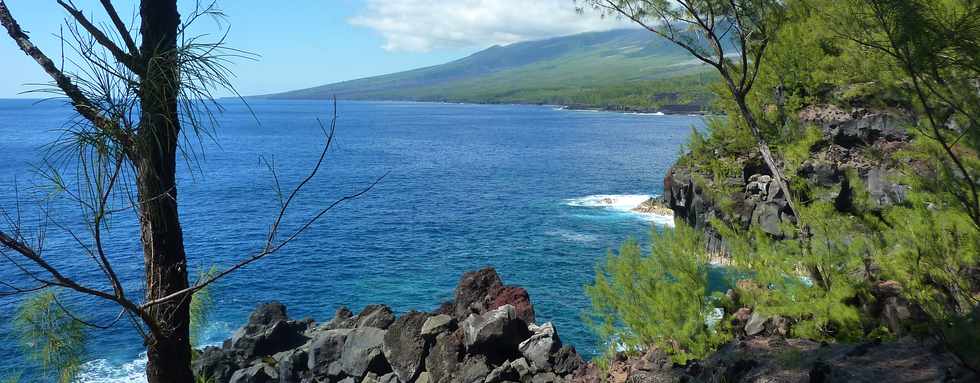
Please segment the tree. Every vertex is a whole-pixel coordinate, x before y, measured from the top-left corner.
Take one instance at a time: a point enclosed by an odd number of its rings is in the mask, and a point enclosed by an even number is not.
[[[53,79],[53,92],[65,96],[80,117],[66,128],[67,146],[57,154],[72,153],[78,184],[69,184],[54,165],[47,176],[83,210],[90,238],[84,239],[66,227],[58,225],[77,243],[77,250],[96,264],[106,279],[108,289],[88,285],[69,276],[40,251],[41,243],[31,244],[18,220],[10,220],[11,231],[0,231],[0,251],[31,285],[2,282],[5,289],[0,294],[19,294],[56,287],[109,302],[120,307],[120,316],[106,325],[89,324],[99,327],[110,326],[127,317],[144,337],[148,358],[147,381],[191,383],[190,302],[193,294],[226,275],[280,250],[335,206],[368,192],[376,183],[323,207],[285,233],[281,228],[286,211],[300,190],[314,178],[321,166],[335,130],[336,114],[328,129],[321,124],[325,137],[324,148],[309,174],[287,195],[278,190],[280,208],[265,238],[264,246],[252,255],[191,285],[189,280],[178,207],[177,159],[194,155],[186,135],[206,135],[215,124],[213,113],[221,109],[211,96],[214,89],[232,90],[226,62],[244,53],[224,47],[223,39],[210,43],[188,33],[188,27],[202,16],[223,16],[213,3],[202,8],[199,4],[182,22],[176,0],[144,0],[139,3],[138,36],[134,36],[109,0],[99,0],[111,23],[96,24],[70,1],[58,1],[73,20],[67,24],[71,39],[66,41],[78,57],[74,71],[59,66],[34,43],[17,22],[4,1],[0,0],[0,23],[23,52],[32,58]],[[104,246],[109,217],[128,211],[137,213],[143,257],[145,296],[141,299],[127,294]],[[131,198],[130,186],[137,191]]]
[[[702,358],[729,339],[729,334],[723,323],[717,322],[716,309],[722,306],[717,297],[710,297],[709,282],[710,264],[704,236],[693,228],[682,223],[672,230],[668,229],[663,232],[651,231],[652,242],[650,256],[644,256],[638,244],[631,239],[622,245],[618,253],[609,252],[604,265],[597,265],[594,284],[585,287],[592,304],[592,311],[586,319],[610,347],[619,346],[635,352],[651,345],[669,354],[676,363],[685,364],[688,360]]]
[[[828,18],[838,21],[835,26],[840,36],[890,57],[908,79],[904,87],[913,103],[919,121],[915,127],[921,135],[930,139],[937,145],[935,153],[942,163],[937,166],[939,180],[942,186],[971,218],[976,228],[980,230],[980,164],[976,160],[976,153],[980,148],[980,51],[980,3],[973,0],[915,1],[901,0],[859,0],[840,7],[838,12],[829,12]]]
[[[799,211],[788,188],[786,177],[773,156],[762,126],[749,106],[747,98],[755,83],[768,47],[782,23],[785,11],[783,2],[776,0],[704,0],[700,1],[638,0],[588,0],[591,6],[605,14],[616,15],[629,19],[646,29],[686,50],[693,56],[717,70],[731,95],[756,144],[758,150],[775,181],[779,186],[797,220],[801,235],[805,235]]]

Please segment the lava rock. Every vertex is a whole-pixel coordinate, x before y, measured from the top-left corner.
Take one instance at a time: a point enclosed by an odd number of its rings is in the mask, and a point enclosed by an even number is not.
[[[496,383],[510,381],[519,381],[520,376],[516,369],[509,363],[505,363],[490,371],[483,382],[488,383]]]
[[[391,309],[386,305],[368,305],[363,309],[361,313],[357,315],[355,327],[372,327],[382,329],[387,329],[395,320],[395,316]]]
[[[437,336],[425,359],[426,370],[431,374],[432,383],[445,383],[451,381],[464,354],[462,329],[449,333],[443,333]]]
[[[277,383],[279,379],[278,373],[274,367],[264,363],[258,363],[247,368],[236,371],[229,380],[229,383]]]
[[[747,322],[745,326],[745,331],[746,335],[751,336],[757,335],[761,333],[765,330],[765,326],[768,319],[769,318],[757,312],[753,312]]]
[[[470,314],[474,313],[479,314],[485,312],[488,304],[487,299],[494,292],[502,287],[502,283],[500,278],[495,269],[488,267],[475,272],[468,272],[463,275],[455,291],[454,310],[454,314],[458,321],[464,319]]]
[[[345,306],[341,306],[335,313],[334,317],[328,322],[319,328],[323,330],[344,329],[352,329],[356,327],[356,319],[350,309]]]
[[[252,313],[247,324],[236,331],[231,338],[224,343],[225,350],[234,350],[246,361],[265,356],[270,356],[276,353],[295,348],[307,342],[309,338],[305,335],[311,324],[311,321],[289,321],[285,306],[278,302],[271,302],[258,306]]]
[[[192,369],[195,375],[202,378],[218,382],[222,382],[229,381],[234,372],[239,368],[236,357],[233,352],[214,347],[205,347],[194,359],[192,365]]]
[[[518,348],[523,356],[531,363],[532,368],[536,371],[543,371],[552,369],[552,357],[561,347],[561,342],[552,323],[549,322],[541,326],[530,325],[529,328],[533,335],[529,338],[519,344]]]
[[[521,342],[528,338],[530,334],[526,323],[518,317],[513,306],[507,305],[481,315],[471,314],[461,325],[464,335],[464,344],[469,354],[483,353],[493,357],[506,357],[516,353]]]
[[[563,345],[552,358],[553,370],[556,374],[563,375],[568,375],[573,373],[579,369],[585,363],[572,345]]]
[[[490,374],[491,370],[485,357],[481,355],[472,355],[468,357],[460,364],[458,374],[458,383],[483,383],[488,375]]]
[[[387,361],[400,380],[404,382],[412,382],[421,371],[424,353],[426,349],[426,342],[421,333],[423,326],[429,317],[427,313],[412,311],[398,318],[389,328],[384,336],[382,350]]]
[[[337,329],[320,332],[312,342],[308,351],[307,368],[315,377],[324,377],[340,375],[341,367],[339,361],[344,350],[344,346],[348,336],[352,330],[348,329]]]
[[[360,379],[364,377],[367,372],[374,372],[380,374],[389,373],[391,369],[384,357],[382,349],[386,332],[383,330],[371,327],[353,329],[347,335],[339,362],[340,371],[346,375]]]
[[[305,376],[308,371],[307,365],[308,361],[308,352],[305,348],[301,347],[295,349],[282,352],[274,355],[273,358],[276,362],[277,371],[280,383],[291,382],[298,382]]]
[[[506,305],[510,305],[514,307],[518,317],[528,323],[535,323],[535,312],[528,293],[525,288],[514,286],[505,286],[495,291],[495,296],[491,302],[490,309],[495,309]]]
[[[440,314],[427,318],[421,329],[421,335],[426,338],[433,339],[440,334],[455,330],[456,326],[456,321],[450,315]]]

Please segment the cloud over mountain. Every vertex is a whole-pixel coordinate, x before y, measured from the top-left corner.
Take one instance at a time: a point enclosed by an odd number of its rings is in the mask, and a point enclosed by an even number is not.
[[[589,9],[582,13],[576,12],[576,1],[570,0],[367,0],[365,9],[357,16],[350,19],[350,24],[374,29],[385,38],[384,49],[392,51],[427,52],[435,49],[476,47],[480,48],[496,44],[503,45],[518,42],[590,31],[598,31],[626,27],[626,22],[612,18],[603,18]]]

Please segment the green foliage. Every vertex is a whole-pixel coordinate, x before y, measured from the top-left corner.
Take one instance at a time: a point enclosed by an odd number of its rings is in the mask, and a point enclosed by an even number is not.
[[[670,354],[676,363],[684,364],[689,360],[703,357],[729,338],[721,323],[710,327],[707,322],[716,306],[708,288],[709,256],[706,251],[703,236],[688,226],[678,225],[677,229],[651,233],[653,243],[649,257],[643,255],[638,244],[631,239],[622,245],[618,253],[610,251],[604,265],[597,265],[595,283],[585,288],[592,302],[593,311],[589,320],[595,330],[609,346],[620,345],[629,350],[638,350],[652,345]]]
[[[916,196],[912,206],[889,209],[884,218],[894,226],[882,231],[882,242],[888,245],[876,253],[875,262],[882,267],[883,274],[901,283],[905,295],[924,309],[929,316],[940,322],[945,322],[969,313],[978,304],[968,277],[971,269],[980,264],[980,235],[967,215],[957,209],[941,209],[920,198],[927,196]]]
[[[717,221],[713,224],[726,240],[731,252],[733,267],[737,274],[750,275],[756,287],[739,289],[741,303],[767,315],[778,315],[792,319],[795,323],[792,329],[793,336],[815,339],[841,339],[854,340],[862,337],[862,321],[859,311],[850,301],[865,292],[864,254],[868,254],[871,245],[861,234],[853,218],[837,213],[829,203],[815,203],[800,209],[804,219],[810,223],[811,237],[809,242],[776,240],[756,228],[742,233]],[[849,233],[844,238],[841,233]]]
[[[210,290],[210,286],[207,286],[202,289],[194,293],[190,305],[190,336],[192,345],[197,345],[202,335],[204,329],[213,311],[215,303]],[[197,281],[203,281],[217,274],[218,270],[214,265],[206,271],[200,273]]]
[[[82,323],[69,316],[59,302],[55,292],[45,291],[32,296],[21,304],[14,319],[14,330],[19,336],[21,345],[27,357],[40,365],[42,374],[49,379],[65,383],[70,382],[79,371],[85,351],[86,334]]]

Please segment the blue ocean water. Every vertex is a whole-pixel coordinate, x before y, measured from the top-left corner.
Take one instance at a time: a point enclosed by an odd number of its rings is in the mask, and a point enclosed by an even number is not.
[[[595,352],[596,340],[579,318],[590,306],[582,288],[592,280],[595,265],[607,251],[631,236],[645,242],[652,227],[670,220],[630,212],[629,208],[662,191],[662,179],[694,127],[702,126],[701,117],[640,115],[562,110],[546,106],[481,105],[393,102],[339,102],[336,138],[322,171],[299,198],[285,225],[292,228],[317,208],[356,191],[388,172],[388,176],[366,195],[332,210],[322,221],[284,250],[223,280],[212,292],[217,303],[201,343],[218,343],[243,322],[256,303],[278,299],[287,305],[291,316],[327,320],[341,304],[356,311],[369,303],[385,303],[400,313],[412,309],[430,310],[450,298],[461,273],[489,265],[496,267],[505,282],[528,288],[540,322],[554,321],[562,339],[587,355]],[[317,118],[328,123],[332,105],[316,101],[250,101],[254,115],[241,102],[228,101],[211,138],[193,139],[180,172],[179,196],[186,247],[193,274],[209,267],[230,265],[258,250],[278,208],[273,177],[265,163],[274,163],[284,189],[296,184],[312,166],[324,142]],[[19,205],[23,221],[32,227],[41,215],[31,200],[39,195],[59,196],[36,172],[46,149],[72,117],[71,109],[57,102],[0,99],[0,206],[12,213]],[[82,382],[126,382],[141,374],[141,344],[134,328],[121,321],[109,330],[93,330]],[[75,277],[108,290],[95,267],[64,232],[49,223],[53,220],[84,232],[71,205],[55,198],[50,205],[44,255]],[[110,232],[110,256],[132,296],[142,296],[139,284],[142,263],[134,214],[116,216]],[[33,368],[24,362],[9,329],[16,299],[0,297],[0,376]],[[115,316],[115,307],[95,300],[69,295],[68,303],[87,318],[104,321]],[[19,280],[12,265],[2,263],[0,281]]]

